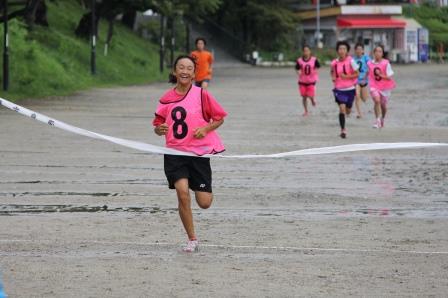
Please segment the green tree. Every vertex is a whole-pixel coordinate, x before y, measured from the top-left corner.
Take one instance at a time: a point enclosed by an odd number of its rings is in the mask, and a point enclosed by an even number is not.
[[[245,43],[257,48],[268,50],[283,50],[291,47],[293,42],[292,35],[295,31],[299,23],[299,19],[289,7],[291,1],[281,0],[229,0],[224,3],[215,15],[214,19],[218,24],[231,31],[237,36],[245,41]]]
[[[11,3],[8,0],[8,3],[11,10],[11,4],[14,4],[14,7],[21,7],[14,10],[8,14],[8,19],[12,19],[16,17],[22,17],[25,21],[29,29],[33,29],[34,25],[48,26],[47,15],[47,6],[44,0],[24,0]],[[5,2],[1,0],[0,5],[0,10],[3,11]],[[4,17],[3,14],[0,18],[0,23],[4,22]]]

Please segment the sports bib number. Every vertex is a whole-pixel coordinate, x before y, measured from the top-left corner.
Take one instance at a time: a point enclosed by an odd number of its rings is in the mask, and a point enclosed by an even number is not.
[[[363,66],[362,68],[363,64],[362,61],[357,61],[358,66],[359,68],[359,72],[362,73],[363,71]]]
[[[311,68],[309,64],[306,64],[305,69],[304,67],[304,72],[306,75],[310,75],[311,71]]]
[[[188,133],[188,127],[186,122],[185,121],[187,114],[186,110],[183,107],[179,106],[174,108],[171,112],[171,117],[174,122],[173,127],[173,136],[177,139],[182,139],[186,137]]]
[[[374,76],[376,81],[381,81],[381,79],[382,79],[380,75],[381,73],[381,71],[379,67],[375,67],[374,70]]]
[[[339,78],[339,76],[337,64],[334,66],[336,78]],[[346,75],[347,75],[345,65],[344,63],[343,68],[343,74]]]

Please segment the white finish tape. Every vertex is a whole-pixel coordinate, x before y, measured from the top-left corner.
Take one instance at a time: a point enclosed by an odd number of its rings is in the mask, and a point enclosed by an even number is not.
[[[4,99],[0,97],[0,105],[33,119],[61,129],[70,132],[92,138],[108,141],[119,145],[154,154],[165,154],[189,156],[196,156],[193,153],[185,152],[141,142],[124,139],[110,136],[94,132],[70,125],[63,122],[25,108]],[[203,157],[237,158],[279,158],[297,156],[329,154],[349,152],[373,150],[400,149],[422,148],[448,146],[448,143],[432,143],[410,142],[400,143],[381,143],[355,144],[327,147],[305,149],[294,151],[272,154],[259,155],[255,154],[237,155],[207,155]]]

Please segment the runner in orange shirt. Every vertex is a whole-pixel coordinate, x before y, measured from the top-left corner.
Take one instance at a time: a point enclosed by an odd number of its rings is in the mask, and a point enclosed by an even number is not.
[[[204,38],[200,37],[195,40],[196,50],[189,55],[196,61],[195,85],[204,89],[208,89],[207,88],[212,76],[212,70],[213,56],[209,51],[205,50],[206,42]]]

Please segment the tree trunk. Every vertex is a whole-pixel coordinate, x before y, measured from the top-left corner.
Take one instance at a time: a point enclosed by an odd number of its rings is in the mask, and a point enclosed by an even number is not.
[[[124,25],[132,30],[134,30],[134,25],[136,20],[137,12],[138,11],[132,10],[128,11],[127,11],[123,14],[122,21],[122,22]]]
[[[38,4],[36,9],[35,16],[35,24],[47,27],[49,26],[47,18],[47,8],[46,4],[44,0],[40,0]]]
[[[107,37],[104,50],[104,55],[107,56],[110,43],[113,36],[114,23],[115,17],[108,19],[108,25],[109,23]]]
[[[37,9],[38,3],[39,5],[40,0],[28,0],[25,11],[24,19],[30,29],[32,29],[34,25],[35,20],[35,16]]]
[[[25,7],[24,16],[25,21],[27,24],[29,29],[33,29],[34,25],[48,26],[47,15],[47,7],[45,1],[46,0],[28,0]]]
[[[91,35],[91,30],[92,24],[91,20],[92,18],[92,14],[93,13],[89,12],[85,14],[84,14],[79,22],[77,27],[75,30],[76,37],[77,36],[85,39],[89,39]],[[98,14],[96,14],[95,21],[95,28],[96,30],[95,35],[98,36],[98,30],[99,18]]]

